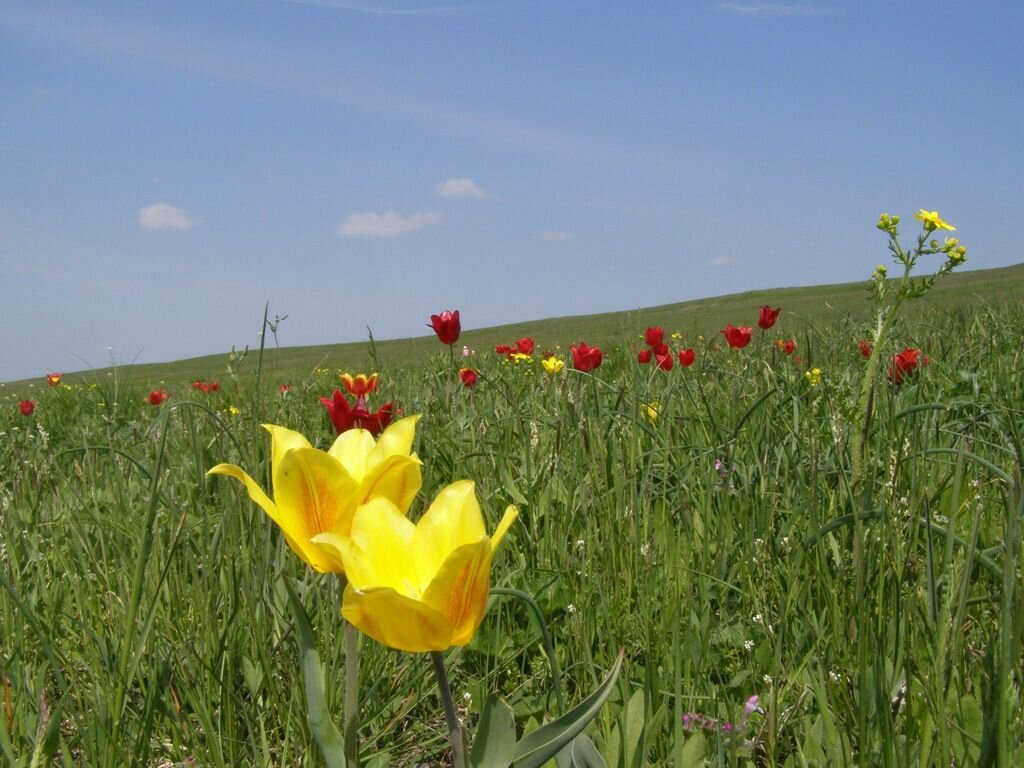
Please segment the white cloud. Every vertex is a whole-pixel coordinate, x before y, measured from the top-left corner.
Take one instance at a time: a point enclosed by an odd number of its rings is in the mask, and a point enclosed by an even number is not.
[[[168,229],[181,231],[195,226],[196,222],[185,209],[171,205],[167,202],[163,202],[142,208],[138,211],[138,223],[141,228],[152,230]]]
[[[344,236],[390,237],[402,235],[425,226],[437,223],[442,219],[437,213],[417,213],[406,217],[392,211],[384,213],[359,213],[349,214],[337,227],[337,234]]]
[[[740,260],[734,257],[728,256],[722,256],[720,257],[716,257],[707,261],[708,265],[715,267],[728,267],[737,266],[741,264]]]
[[[571,232],[565,231],[545,229],[538,232],[537,235],[539,239],[551,242],[565,242],[575,239],[575,234]]]
[[[754,16],[774,16],[778,17],[795,16],[817,16],[832,15],[838,11],[835,9],[812,5],[804,5],[773,3],[754,3],[722,2],[718,5],[720,9],[741,15]]]
[[[438,197],[449,198],[483,198],[487,196],[485,191],[481,188],[470,178],[457,178],[453,177],[446,180],[435,185],[434,192]]]

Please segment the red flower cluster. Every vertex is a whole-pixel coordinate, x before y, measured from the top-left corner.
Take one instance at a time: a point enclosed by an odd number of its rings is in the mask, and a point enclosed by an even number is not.
[[[220,386],[218,381],[206,382],[199,380],[195,380],[191,385],[193,390],[201,391],[206,394],[219,391]]]
[[[725,329],[721,331],[730,347],[736,349],[741,349],[748,345],[751,339],[752,327],[743,326],[737,327],[727,324]]]
[[[461,368],[459,371],[459,375],[464,387],[472,387],[476,385],[478,380],[478,375],[477,371],[471,368]]]
[[[659,326],[646,328],[645,337],[646,348],[638,354],[638,361],[643,364],[647,364],[654,360],[658,368],[664,371],[670,371],[673,366],[673,357],[668,345],[664,343],[664,330]]]
[[[887,375],[891,382],[898,385],[903,383],[906,377],[917,372],[921,368],[929,363],[929,358],[920,356],[920,351],[915,348],[907,348],[894,356]]]
[[[29,400],[22,400],[19,402],[19,406],[21,414],[26,417],[30,416],[34,412],[36,405],[35,401]]]
[[[167,392],[161,388],[159,388],[150,392],[147,398],[148,403],[152,406],[159,406],[170,396]]]
[[[443,313],[431,315],[431,322],[429,327],[432,327],[438,338],[443,344],[450,345],[454,345],[457,341],[461,332],[461,327],[459,311],[444,310]]]
[[[794,353],[796,346],[796,342],[793,340],[787,340],[777,339],[774,343],[776,349],[788,356]]]
[[[393,404],[388,402],[375,412],[371,413],[367,404],[366,397],[375,391],[378,377],[376,373],[370,375],[360,374],[354,377],[347,373],[342,375],[341,379],[346,389],[355,399],[355,404],[351,406],[346,395],[336,388],[331,398],[321,397],[320,401],[326,409],[337,434],[356,428],[365,429],[375,437],[380,434],[393,418]]]
[[[499,344],[494,347],[495,354],[510,357],[514,354],[518,354],[531,355],[535,349],[535,340],[531,337],[523,337],[516,340],[514,345]]]
[[[597,347],[590,347],[581,341],[579,345],[570,345],[570,349],[572,353],[574,369],[584,373],[592,371],[599,367],[602,363],[603,357],[602,351]]]

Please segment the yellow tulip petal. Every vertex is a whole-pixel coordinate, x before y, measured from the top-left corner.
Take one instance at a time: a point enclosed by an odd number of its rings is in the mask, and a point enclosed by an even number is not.
[[[491,543],[492,549],[496,549],[509,528],[518,517],[518,509],[513,505],[509,505],[506,509],[503,516],[491,538]]]
[[[486,532],[472,481],[462,480],[449,485],[439,493],[417,525],[413,543],[416,568],[421,583],[430,583],[450,553],[463,544],[473,543],[487,538]]]
[[[421,460],[414,456],[396,455],[388,458],[386,462],[371,470],[363,477],[360,502],[367,502],[375,496],[382,496],[392,500],[402,513],[406,515],[422,484]]]
[[[314,448],[295,448],[284,454],[275,470],[277,481],[275,492],[280,527],[302,550],[304,559],[318,570],[325,571],[329,563],[316,546],[310,544],[310,539],[322,532],[334,532],[344,536],[348,535],[355,508],[354,490],[357,484],[334,458]]]
[[[451,646],[452,627],[445,616],[424,603],[414,600],[388,588],[359,591],[350,583],[346,589],[341,612],[345,619],[366,635],[389,647],[410,652],[443,651]]]
[[[367,461],[367,470],[371,469],[384,461],[389,457],[399,455],[406,456],[410,455],[415,433],[415,428],[420,416],[415,414],[399,420],[388,426],[380,435]]]
[[[361,480],[367,472],[367,459],[374,448],[375,442],[370,432],[364,429],[349,429],[339,435],[327,453],[340,462],[351,475],[357,480]]]
[[[271,447],[272,487],[276,490],[277,474],[281,459],[289,451],[296,448],[310,448],[310,443],[302,434],[288,428],[272,424],[262,424],[263,428],[271,434]]]
[[[451,645],[463,645],[468,643],[481,621],[486,610],[489,593],[490,569],[492,551],[490,541],[485,538],[480,541],[459,547],[448,556],[423,596],[422,601],[447,617],[452,627]]]
[[[310,543],[319,550],[323,557],[332,564],[331,572],[345,573],[344,560],[344,551],[349,543],[349,539],[336,533],[329,532],[319,534],[311,539]]]
[[[413,555],[412,543],[415,527],[389,499],[377,497],[357,509],[352,522],[349,543],[340,547],[349,581],[355,588],[388,587],[412,598],[419,598],[423,588],[417,581]]]

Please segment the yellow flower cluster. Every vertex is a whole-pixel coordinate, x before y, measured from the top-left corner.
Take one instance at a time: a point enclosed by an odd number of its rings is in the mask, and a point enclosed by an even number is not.
[[[822,376],[822,372],[820,368],[816,367],[807,371],[804,375],[810,387],[817,387],[821,382]]]

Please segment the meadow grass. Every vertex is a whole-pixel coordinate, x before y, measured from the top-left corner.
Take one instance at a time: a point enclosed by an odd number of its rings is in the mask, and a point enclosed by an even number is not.
[[[490,693],[510,701],[521,731],[535,727],[593,691],[624,645],[627,662],[612,699],[587,731],[609,766],[801,765],[1024,765],[1024,729],[1020,701],[1024,640],[1021,554],[1024,305],[1019,301],[942,306],[938,287],[929,306],[896,322],[893,349],[919,347],[931,362],[899,387],[881,377],[873,403],[861,488],[851,488],[850,454],[863,366],[856,344],[866,334],[857,313],[807,321],[787,307],[780,324],[741,351],[725,348],[714,319],[699,327],[686,315],[639,314],[593,373],[544,374],[537,359],[514,363],[485,351],[525,328],[497,330],[469,362],[481,372],[477,387],[462,388],[445,348],[393,364],[378,356],[378,405],[392,398],[405,414],[421,413],[416,449],[424,462],[423,503],[455,478],[475,479],[491,530],[508,502],[522,513],[496,557],[490,613],[471,644],[448,654],[453,687],[471,724]],[[287,587],[293,584],[309,615],[327,672],[328,703],[341,722],[343,660],[337,579],[308,570],[236,484],[204,474],[222,460],[242,465],[268,488],[269,440],[259,423],[286,424],[325,448],[334,437],[318,398],[337,386],[336,371],[266,366],[257,372],[251,365],[211,394],[180,388],[159,408],[146,404],[147,382],[106,375],[37,393],[38,410],[28,419],[9,406],[0,415],[0,696],[0,751],[9,765],[320,765],[310,732]],[[445,730],[427,656],[392,652],[364,639],[361,658],[361,741],[366,764],[445,764]],[[698,350],[694,367],[665,372],[635,362],[643,325],[659,323]],[[540,350],[579,340],[530,327]],[[797,351],[786,357],[771,341],[796,338]]]

